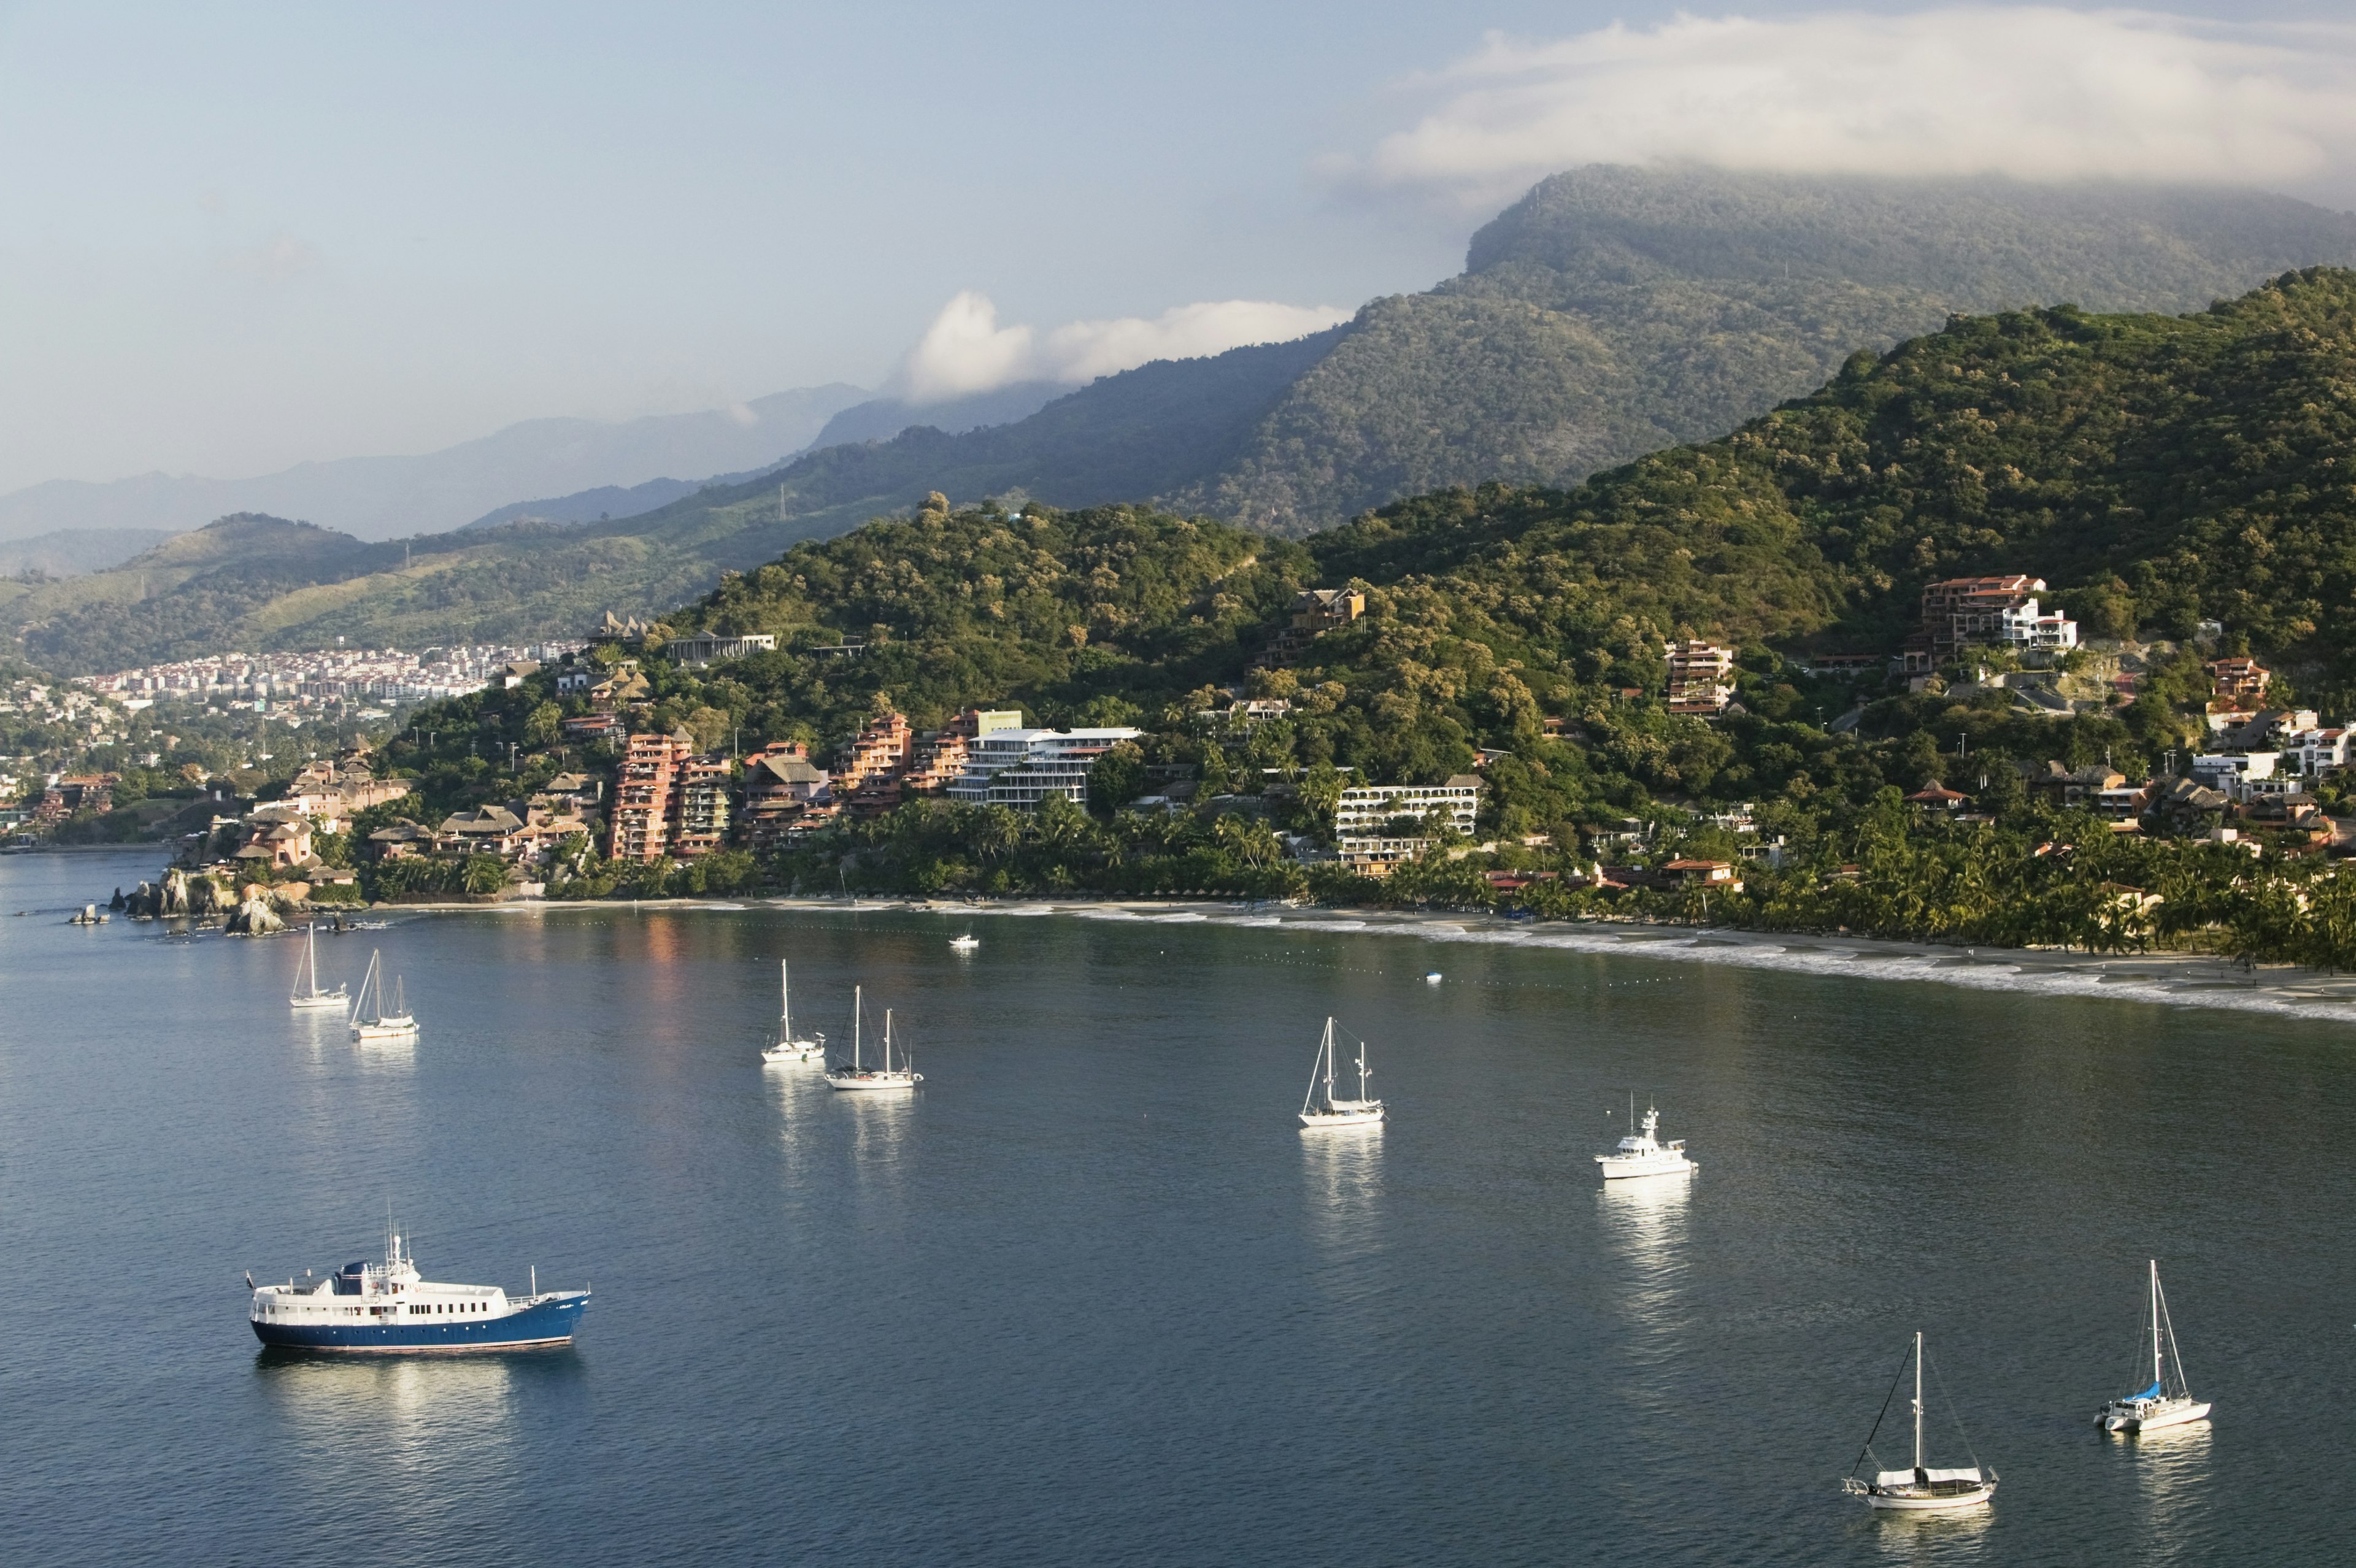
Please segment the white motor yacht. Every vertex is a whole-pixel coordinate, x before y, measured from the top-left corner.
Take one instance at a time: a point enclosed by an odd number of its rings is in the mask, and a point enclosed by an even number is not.
[[[1355,1098],[1339,1098],[1334,1093],[1336,1050],[1333,1019],[1327,1017],[1311,1083],[1299,1119],[1304,1128],[1323,1129],[1376,1125],[1386,1120],[1383,1101],[1368,1096],[1367,1083],[1370,1074],[1365,1041],[1359,1041],[1355,1061],[1359,1091]]]
[[[1998,1477],[1976,1461],[1969,1467],[1933,1467],[1923,1464],[1923,1337],[1918,1330],[1911,1351],[1915,1380],[1912,1403],[1913,1464],[1905,1469],[1877,1469],[1869,1481],[1857,1471],[1872,1454],[1871,1444],[1882,1416],[1878,1416],[1850,1475],[1842,1482],[1845,1493],[1864,1499],[1874,1509],[1907,1511],[1945,1511],[1980,1507],[1991,1500]],[[1886,1397],[1882,1415],[1886,1415],[1890,1401]]]
[[[969,932],[957,936],[950,941],[949,945],[953,951],[961,954],[969,954],[977,950],[980,944],[978,939]]]
[[[2170,1319],[2153,1259],[2149,1266],[2149,1285],[2147,1312],[2150,1336],[2150,1382],[2141,1392],[2112,1401],[2097,1414],[2096,1422],[2106,1433],[2136,1434],[2204,1421],[2211,1414],[2211,1403],[2191,1397],[2176,1346]]]
[[[1657,1109],[1648,1106],[1638,1130],[1621,1139],[1613,1151],[1594,1156],[1605,1179],[1685,1174],[1699,1168],[1687,1155],[1682,1138],[1663,1143],[1657,1139],[1659,1122]],[[1630,1102],[1630,1124],[1635,1125],[1633,1096]]]

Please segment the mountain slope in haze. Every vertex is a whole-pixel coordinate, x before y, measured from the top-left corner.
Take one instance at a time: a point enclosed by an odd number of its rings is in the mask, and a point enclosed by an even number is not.
[[[1850,353],[1935,329],[1947,315],[2069,302],[2094,311],[2190,312],[2297,266],[2356,261],[2356,217],[2258,192],[2120,185],[2032,186],[2004,180],[1875,180],[1590,166],[1549,178],[1474,236],[1465,273],[1427,293],[1376,301],[1362,312],[1345,340],[1269,413],[1242,457],[1170,497],[1176,504],[1290,534],[1333,523],[1406,494],[1494,479],[1563,485],[1676,442],[1706,439],[1825,381]]]
[[[91,530],[63,530],[0,543],[0,575],[31,574],[48,577],[68,577],[109,568],[128,560],[162,542],[170,535],[158,529],[98,529]]]
[[[1192,399],[1236,398],[1219,416],[1197,421],[1205,440],[1134,441],[1130,389],[1110,377],[1014,422],[940,439],[916,427],[889,441],[811,451],[775,475],[812,534],[856,522],[854,496],[888,510],[937,487],[960,501],[1014,489],[1065,507],[1140,498],[1291,535],[1331,525],[1399,496],[1491,479],[1562,485],[1680,441],[1705,439],[1824,382],[1850,353],[1936,328],[1949,315],[2065,302],[2102,310],[2192,311],[2294,267],[2356,261],[2356,218],[2275,195],[2207,187],[1793,176],[1593,165],[1547,179],[1474,237],[1465,273],[1425,293],[1377,300],[1328,336],[1290,384],[1271,390],[1257,377],[1219,387],[1221,359],[1155,367]],[[719,491],[684,505],[734,506]],[[1093,441],[1102,449],[1082,466],[1072,454]]]
[[[1019,421],[1074,389],[1068,384],[1051,381],[1025,381],[932,403],[913,403],[897,397],[880,398],[848,408],[833,416],[809,444],[812,451],[827,447],[890,439],[904,430],[920,424],[952,433]]]
[[[533,420],[442,451],[416,455],[353,458],[302,464],[277,474],[240,481],[153,474],[110,483],[52,481],[0,496],[0,539],[70,529],[119,528],[187,529],[225,514],[248,512],[295,517],[365,539],[454,529],[523,496],[558,496],[602,485],[631,485],[668,474],[708,475],[771,465],[807,446],[835,413],[869,397],[858,388],[838,384],[778,393],[736,408],[609,423],[580,419]]]
[[[1617,688],[1659,688],[1664,640],[1694,633],[1741,643],[1833,643],[1884,654],[1915,625],[1926,581],[2004,571],[2043,574],[2096,636],[2189,635],[2209,616],[2329,703],[2356,696],[2356,272],[2314,268],[2190,315],[2097,315],[2064,307],[1965,318],[1879,356],[1860,351],[1823,388],[1708,443],[1676,446],[1567,490],[1495,485],[1418,497],[1295,543],[1119,506],[1082,513],[921,512],[795,548],[667,617],[675,627],[777,634],[780,647],[708,676],[678,707],[717,706],[749,736],[842,737],[862,721],[880,691],[932,722],[963,707],[1015,701],[1061,719],[1155,714],[1195,685],[1241,679],[1301,586],[1363,581],[1366,616],[1311,644],[1280,675],[1296,733],[1323,733],[1326,757],[1386,779],[1430,782],[1472,764],[1472,745],[1536,753],[1541,713],[1612,728]],[[1826,735],[1795,721],[1790,688],[1755,693],[1756,714],[1683,733],[1698,751],[1717,750],[1722,797],[1786,786]],[[2118,745],[2121,766],[2149,765],[2183,739],[2184,720],[2162,702],[2122,715],[2024,720],[2026,746]],[[1657,731],[1619,760],[1659,788],[1681,782]],[[1916,716],[1954,728],[1962,694],[1922,700]],[[806,649],[866,636],[872,651],[855,666]],[[1970,722],[2000,729],[2008,703],[1997,695]]]

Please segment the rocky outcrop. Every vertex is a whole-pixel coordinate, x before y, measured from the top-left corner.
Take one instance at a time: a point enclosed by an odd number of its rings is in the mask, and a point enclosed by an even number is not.
[[[258,895],[249,899],[231,913],[225,931],[230,934],[264,935],[274,933],[284,929],[284,923],[267,899]]]

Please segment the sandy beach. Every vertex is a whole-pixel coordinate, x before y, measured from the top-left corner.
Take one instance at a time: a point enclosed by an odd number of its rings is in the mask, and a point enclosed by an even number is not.
[[[2179,954],[2113,955],[1906,943],[1846,935],[1814,935],[1631,923],[1515,921],[1480,912],[1354,911],[1202,900],[1014,900],[973,903],[943,901],[760,898],[742,900],[679,899],[623,903],[607,901],[381,906],[365,912],[369,919],[455,912],[530,915],[551,911],[678,908],[723,912],[755,909],[827,912],[918,912],[967,922],[1045,917],[1146,923],[1201,923],[1569,951],[1894,981],[1916,981],[2029,994],[2094,997],[2356,1022],[2356,975],[2333,976],[2291,966],[2262,966],[2252,973],[2212,955]],[[1434,957],[1430,965],[1445,975],[1446,962]]]

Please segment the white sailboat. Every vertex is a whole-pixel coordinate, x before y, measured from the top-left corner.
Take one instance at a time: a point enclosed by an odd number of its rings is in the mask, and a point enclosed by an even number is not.
[[[372,951],[370,964],[353,1002],[349,1027],[354,1040],[399,1040],[415,1037],[419,1027],[406,1008],[401,979],[396,976],[393,982],[394,997],[389,1011],[386,1007],[380,951]]]
[[[770,1064],[798,1063],[824,1060],[824,1034],[803,1038],[796,1037],[791,1029],[789,976],[787,962],[781,960],[781,1012],[776,1041],[762,1052],[764,1061]]]
[[[1367,1095],[1368,1067],[1365,1041],[1359,1041],[1355,1062],[1358,1077],[1358,1096],[1354,1099],[1337,1098],[1333,1092],[1336,1051],[1333,1018],[1327,1018],[1311,1082],[1299,1119],[1304,1128],[1323,1129],[1380,1125],[1386,1118],[1383,1103]]]
[[[290,995],[290,1005],[294,1010],[348,1009],[349,1002],[345,987],[339,985],[331,990],[322,990],[318,984],[316,953],[316,923],[306,926],[306,944],[303,959],[299,962],[294,991]]]
[[[1971,1467],[1930,1468],[1923,1464],[1923,1335],[1917,1331],[1912,1349],[1914,1375],[1912,1411],[1913,1464],[1907,1469],[1878,1469],[1869,1481],[1856,1471],[1872,1455],[1871,1442],[1889,1406],[1888,1397],[1842,1488],[1847,1494],[1862,1498],[1874,1509],[1910,1511],[1954,1510],[1979,1507],[1990,1501],[1999,1477],[1979,1466],[1975,1453]],[[1890,1393],[1894,1396],[1899,1383],[1894,1381]]]
[[[2139,1392],[2113,1400],[2099,1413],[2095,1422],[2107,1433],[2136,1434],[2203,1421],[2209,1416],[2211,1405],[2191,1396],[2177,1348],[2165,1298],[2158,1279],[2156,1260],[2150,1261],[2147,1318],[2150,1333],[2150,1382]]]
[[[1640,1129],[1621,1139],[1613,1151],[1594,1156],[1605,1179],[1686,1174],[1699,1168],[1686,1154],[1682,1138],[1663,1143],[1657,1139],[1659,1119],[1656,1108],[1648,1106]],[[1630,1099],[1630,1119],[1632,1127],[1636,1125],[1633,1095]]]
[[[892,1012],[887,1008],[882,1066],[867,1067],[862,1060],[862,988],[854,987],[854,1040],[851,1061],[830,1067],[825,1077],[832,1089],[850,1091],[910,1090],[922,1082],[922,1074],[916,1072],[905,1055],[898,1069],[894,1068],[891,1032]]]

